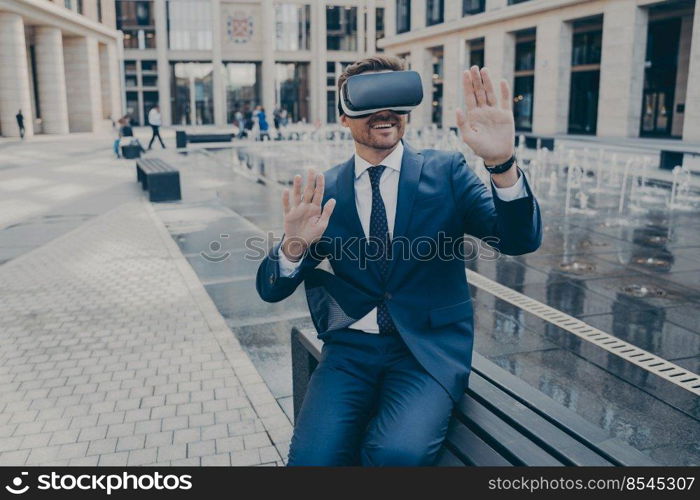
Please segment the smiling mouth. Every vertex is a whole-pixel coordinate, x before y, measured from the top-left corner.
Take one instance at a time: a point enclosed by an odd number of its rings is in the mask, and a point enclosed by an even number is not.
[[[384,122],[379,122],[381,123],[376,123],[370,126],[371,129],[388,129],[394,127],[395,125],[394,123]]]

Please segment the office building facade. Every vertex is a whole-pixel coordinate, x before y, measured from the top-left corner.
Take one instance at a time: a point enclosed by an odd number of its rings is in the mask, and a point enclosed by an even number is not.
[[[258,105],[264,106],[270,120],[273,108],[285,108],[291,120],[312,123],[336,122],[336,78],[349,63],[377,51],[376,41],[384,35],[384,0],[348,0],[333,2],[289,0],[116,0],[117,26],[124,34],[124,61],[127,110],[135,124],[146,125],[148,110],[158,102],[164,124],[178,126],[201,125],[226,126],[235,122],[237,112],[244,113]]]
[[[111,118],[123,114],[119,54],[122,44],[121,35],[115,28],[115,13],[114,0],[0,0],[0,136],[17,137],[20,133],[16,117],[20,110],[24,119],[25,137],[30,137],[36,133],[51,134],[64,134],[72,132],[93,132],[103,130],[111,125]]]
[[[495,77],[507,79],[513,89],[516,129],[541,135],[578,134],[618,138],[654,137],[679,139],[690,142],[700,142],[700,9],[690,0],[387,0],[385,16],[385,38],[378,44],[388,52],[406,57],[412,68],[421,73],[430,105],[421,107],[411,114],[412,123],[422,125],[434,123],[442,127],[455,126],[454,108],[463,104],[460,71],[473,64],[486,65]]]

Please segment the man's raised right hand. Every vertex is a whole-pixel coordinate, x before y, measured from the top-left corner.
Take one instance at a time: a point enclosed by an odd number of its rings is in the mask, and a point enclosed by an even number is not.
[[[293,262],[299,261],[309,246],[320,239],[327,227],[332,213],[336,203],[335,199],[329,199],[321,209],[324,192],[324,174],[316,174],[314,170],[310,169],[307,175],[307,182],[302,194],[302,180],[300,174],[294,177],[292,191],[285,189],[282,196],[282,200],[284,211],[284,239],[282,243],[281,250],[288,259]]]

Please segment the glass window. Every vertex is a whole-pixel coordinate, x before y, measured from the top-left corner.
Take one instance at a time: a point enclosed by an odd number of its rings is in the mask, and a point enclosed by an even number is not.
[[[148,49],[156,47],[155,34],[155,24],[153,16],[153,4],[152,0],[117,0],[115,4],[116,14],[116,28],[124,32],[124,48],[133,49]]]
[[[126,113],[129,118],[129,122],[131,126],[140,125],[140,121],[138,97],[138,92],[134,91],[126,92]]]
[[[517,41],[515,51],[515,71],[521,71],[534,70],[535,64],[535,40],[528,41],[518,42]]]
[[[481,13],[485,11],[485,0],[463,0],[462,7],[462,14],[463,16],[476,14]]]
[[[358,48],[357,23],[357,7],[327,6],[326,9],[327,34],[327,50],[333,50],[356,51]]]
[[[198,125],[205,124],[210,124],[214,123],[213,96],[213,80],[212,63],[177,62],[171,64],[171,95],[173,124],[194,124]]]
[[[83,0],[77,0],[76,4],[77,6],[76,10],[77,10],[78,13],[83,14],[84,10],[83,9]]]
[[[143,72],[156,72],[157,70],[157,62],[155,61],[143,60],[141,63],[141,67]]]
[[[522,3],[530,0],[508,0],[508,5],[512,5]]]
[[[138,86],[137,81],[137,75],[135,74],[131,75],[127,74],[126,76],[125,74],[125,86],[128,87],[136,87]]]
[[[441,23],[444,21],[444,0],[426,0],[426,25],[429,26]]]
[[[204,2],[196,0],[167,0],[167,23],[169,48],[173,50],[212,50],[212,21],[211,2]]]
[[[396,27],[397,33],[402,33],[410,31],[411,27],[411,15],[410,0],[396,0]]]
[[[310,118],[309,113],[309,63],[277,63],[275,66],[275,86],[276,108],[285,109],[293,122],[303,120],[308,122]]]
[[[262,103],[262,99],[261,84],[262,80],[261,71],[261,63],[252,62],[250,63],[236,63],[224,63],[224,81],[226,96],[227,123],[235,124],[240,127],[243,124],[242,120],[254,110],[255,106]]]
[[[513,110],[516,130],[531,131],[532,127],[532,118],[534,94],[534,75],[518,76],[514,78],[514,106]]]
[[[439,127],[442,127],[442,115],[443,109],[442,105],[443,95],[443,81],[444,55],[442,47],[430,49],[432,61],[432,99],[431,104],[432,108],[431,117],[431,121]]]
[[[327,123],[337,123],[338,109],[338,103],[336,99],[336,91],[328,89],[327,92]]]
[[[158,99],[159,101],[158,92],[156,91],[144,91],[143,94],[143,114],[146,125],[149,125],[148,120],[148,114],[152,108],[159,104]]]
[[[128,74],[129,73],[136,73],[137,71],[137,61],[133,60],[125,60],[124,63],[125,72]]]
[[[310,5],[280,4],[275,4],[275,11],[276,33],[276,46],[277,50],[310,50],[310,29],[311,9]]]
[[[580,33],[575,33],[573,36],[572,59],[572,66],[590,64],[600,64],[601,59],[602,41],[602,30],[598,30]]]
[[[157,83],[158,79],[157,75],[142,75],[142,86],[147,87],[157,87]]]
[[[378,40],[385,37],[385,30],[384,15],[385,13],[384,8],[378,7],[376,9],[375,25],[376,35],[375,39]],[[377,49],[378,52],[383,52],[384,49],[378,48]]]

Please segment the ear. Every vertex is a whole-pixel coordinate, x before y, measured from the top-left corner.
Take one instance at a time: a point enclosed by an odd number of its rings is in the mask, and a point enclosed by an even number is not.
[[[339,116],[339,119],[342,126],[346,128],[349,128],[349,125],[347,116],[344,114],[343,114]]]

